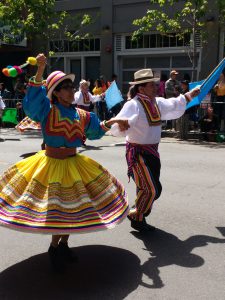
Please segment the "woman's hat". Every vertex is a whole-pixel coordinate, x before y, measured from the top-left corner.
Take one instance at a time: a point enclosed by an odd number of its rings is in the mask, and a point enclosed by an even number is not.
[[[153,69],[144,69],[140,70],[134,73],[134,81],[128,83],[133,85],[135,84],[139,84],[147,82],[152,82],[150,81],[156,82],[160,80],[160,78],[154,77],[152,70]]]
[[[47,96],[50,100],[52,96],[52,93],[57,86],[58,84],[67,79],[69,79],[73,82],[75,78],[75,74],[66,74],[61,71],[54,71],[48,76],[46,82],[47,92]]]
[[[81,85],[85,85],[90,86],[90,82],[83,79],[82,79],[79,84],[81,87]]]

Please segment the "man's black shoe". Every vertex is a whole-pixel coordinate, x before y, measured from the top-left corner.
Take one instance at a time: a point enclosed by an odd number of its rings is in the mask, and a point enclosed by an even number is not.
[[[144,221],[138,221],[134,220],[129,216],[127,216],[128,218],[131,222],[131,227],[136,230],[141,232],[154,231],[155,229],[155,227],[151,225],[147,224],[145,219],[142,220]]]
[[[56,248],[51,245],[50,244],[50,248],[49,246],[48,252],[50,260],[52,267],[55,272],[59,272],[60,273],[64,271],[64,267],[65,267],[62,259],[60,255],[59,254],[58,247]]]
[[[59,254],[61,257],[61,258],[70,263],[73,263],[78,261],[78,259],[70,248],[69,248],[67,243],[64,243],[60,242],[58,248]]]

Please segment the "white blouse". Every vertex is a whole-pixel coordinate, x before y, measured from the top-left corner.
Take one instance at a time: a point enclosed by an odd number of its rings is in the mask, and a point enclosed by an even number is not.
[[[89,104],[85,103],[84,104],[83,95],[81,91],[77,91],[74,96],[74,99],[73,104],[81,105],[86,106],[87,106],[88,108]],[[100,101],[101,101],[101,97],[98,95],[92,95],[89,91],[88,93],[90,102],[94,103]]]
[[[132,100],[127,101],[119,113],[116,117],[118,119],[128,119],[130,127],[128,130],[121,132],[117,123],[113,125],[110,130],[113,136],[125,136],[127,141],[131,143],[144,144],[155,144],[160,142],[161,136],[161,125],[155,126],[149,126],[145,112],[143,107],[135,96]],[[169,120],[176,119],[180,117],[184,114],[186,107],[186,98],[182,95],[177,96],[179,97],[166,99],[161,97],[156,97],[156,101],[161,114],[161,120]]]
[[[1,95],[0,97],[0,108],[2,111],[5,107],[5,105],[4,100],[3,102]]]

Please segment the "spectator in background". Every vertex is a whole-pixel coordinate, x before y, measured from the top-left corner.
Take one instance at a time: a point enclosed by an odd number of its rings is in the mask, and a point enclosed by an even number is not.
[[[103,92],[102,83],[100,79],[96,79],[95,83],[94,84],[94,88],[92,90],[93,95],[101,95]]]
[[[115,74],[112,74],[112,78],[111,82],[116,81],[117,83],[117,79],[119,77]]]
[[[101,101],[101,96],[99,95],[92,95],[89,90],[89,85],[91,84],[87,81],[83,79],[80,82],[79,86],[79,91],[76,92],[74,96],[74,100],[73,104],[76,104],[78,108],[80,108],[86,111],[90,111],[90,104],[99,101]]]
[[[0,97],[0,127],[2,124],[2,115],[3,111],[5,108],[5,104],[1,96]]]
[[[96,104],[97,114],[100,120],[104,120],[105,118],[105,113],[106,105],[104,101],[98,101],[100,102],[96,102]],[[100,79],[96,79],[95,84],[94,82],[94,87],[92,91],[92,92],[94,96],[101,95],[103,94],[102,83]]]
[[[102,87],[103,93],[106,91],[110,84],[109,82],[105,80],[103,75],[101,75],[100,78]]]
[[[176,70],[172,70],[170,73],[170,78],[166,81],[165,86],[165,90],[166,98],[176,97],[180,94],[181,90],[181,86],[179,81],[176,79],[178,74],[179,74]],[[166,121],[166,127],[167,129],[171,129],[175,127],[175,121],[169,120],[170,121]]]
[[[3,99],[11,99],[12,97],[12,93],[6,88],[4,83],[0,83],[0,95],[2,98]]]
[[[220,126],[220,130],[223,131],[225,127],[225,123],[224,125],[225,119],[225,69],[224,69],[220,76],[220,77],[217,83],[214,87],[215,97],[215,102],[219,102],[220,103],[215,103],[214,106],[215,112],[219,118]]]
[[[4,89],[4,83],[0,83],[0,97],[3,97]]]
[[[217,115],[215,114],[214,113],[213,109],[210,105],[209,107],[208,105],[207,112],[200,121],[200,128],[202,133],[203,131],[203,138],[206,140],[208,140],[208,134],[206,133],[214,133],[218,131],[219,129],[219,119]]]
[[[158,91],[157,93],[159,97],[164,97],[164,98],[166,97],[165,88],[166,80],[167,82],[168,78],[166,74],[162,73],[160,79],[159,85],[158,87]]]
[[[176,70],[172,70],[170,73],[170,78],[166,81],[165,86],[165,87],[166,98],[176,97],[180,94],[181,90],[181,86],[179,81],[176,79],[178,74],[179,74]]]
[[[14,87],[15,93],[15,99],[23,99],[25,96],[25,84],[23,80],[19,77],[17,77],[16,82]]]

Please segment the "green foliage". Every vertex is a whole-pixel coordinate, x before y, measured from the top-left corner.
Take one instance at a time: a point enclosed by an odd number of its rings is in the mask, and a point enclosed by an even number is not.
[[[1,39],[5,42],[9,42],[12,41],[13,37],[19,35],[26,35],[27,38],[31,40],[38,35],[40,37],[44,39],[48,39],[53,36],[59,31],[63,34],[67,33],[69,27],[68,24],[69,22],[76,25],[77,32],[82,28],[86,26],[90,23],[91,19],[88,15],[81,16],[81,15],[72,18],[66,11],[56,12],[55,8],[56,2],[55,0],[2,0],[0,3],[0,16],[1,24],[8,25],[10,26],[10,34],[3,34]]]
[[[155,8],[147,10],[146,15],[139,19],[134,20],[133,24],[139,27],[133,34],[133,39],[136,39],[138,35],[142,34],[151,30],[156,30],[162,34],[169,34],[174,31],[179,36],[183,36],[188,32],[193,32],[193,26],[197,30],[201,29],[205,25],[204,16],[206,15],[208,8],[208,0],[191,0],[187,1],[177,0],[150,0],[150,5]],[[177,4],[178,2],[182,4],[182,8],[179,10],[177,10]],[[164,7],[168,9],[170,13],[172,10],[173,17],[172,15],[164,11]],[[218,0],[223,2],[225,0]]]

